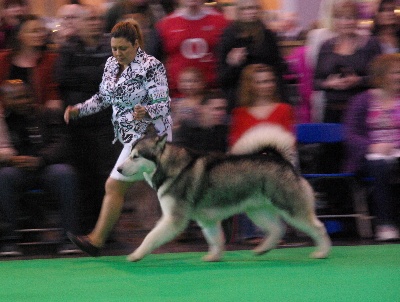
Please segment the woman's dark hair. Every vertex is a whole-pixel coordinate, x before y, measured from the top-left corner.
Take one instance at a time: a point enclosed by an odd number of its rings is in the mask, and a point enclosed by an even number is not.
[[[27,22],[34,21],[40,21],[44,23],[44,21],[40,16],[33,14],[26,14],[21,17],[20,22],[20,23],[16,29],[11,41],[11,48],[12,48],[14,52],[19,51],[20,47],[20,43],[18,37],[19,34],[21,29]],[[39,49],[43,51],[47,49],[47,43],[40,47],[41,48]]]
[[[388,5],[393,5],[394,9],[395,8],[397,4],[397,0],[381,0],[379,3],[377,10],[375,13],[374,19],[373,22],[373,27],[371,30],[372,35],[377,35],[379,32],[383,27],[378,21],[378,13],[384,11],[385,6]],[[394,27],[398,29],[399,29],[399,26],[397,24],[393,24]],[[396,34],[399,36],[399,33]]]
[[[209,100],[216,99],[226,99],[226,95],[224,94],[222,90],[218,89],[213,89],[209,91],[205,94],[205,95],[201,102],[201,105],[205,105],[208,104]]]
[[[27,6],[27,1],[25,0],[5,0],[3,6],[4,8],[8,8],[12,6]]]
[[[123,38],[130,42],[133,46],[134,45],[137,39],[138,42],[140,47],[143,47],[143,39],[141,30],[139,24],[134,20],[130,20],[128,21],[122,21],[118,23],[112,28],[111,33],[111,37],[114,38]]]
[[[379,12],[383,11],[384,5],[388,4],[392,4],[392,5],[396,6],[398,1],[396,0],[381,0],[378,6],[378,7],[377,11]]]

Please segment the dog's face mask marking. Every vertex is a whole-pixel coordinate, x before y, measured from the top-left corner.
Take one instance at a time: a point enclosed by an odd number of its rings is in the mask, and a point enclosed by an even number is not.
[[[141,176],[145,173],[148,175],[151,174],[155,171],[156,167],[155,163],[140,156],[135,148],[133,148],[129,157],[119,166],[118,171],[120,173],[125,176],[131,176],[137,174]]]
[[[146,136],[138,141],[132,146],[132,150],[129,156],[118,168],[118,172],[125,176],[131,177],[135,174],[135,179],[140,180],[146,180],[150,186],[153,186],[151,180],[156,170],[157,164],[157,159],[163,151],[167,140],[167,135],[159,136],[150,135]]]

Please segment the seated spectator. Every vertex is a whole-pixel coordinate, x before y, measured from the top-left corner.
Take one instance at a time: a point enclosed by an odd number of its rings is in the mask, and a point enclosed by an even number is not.
[[[75,208],[77,201],[77,177],[71,166],[66,163],[69,156],[62,111],[46,109],[35,104],[30,88],[20,80],[8,80],[1,85],[0,89],[5,116],[5,122],[10,138],[9,146],[3,144],[4,148],[0,153],[7,156],[2,156],[2,163],[0,167],[0,210],[5,220],[6,228],[2,234],[0,249],[0,256],[20,256],[22,252],[17,245],[18,236],[16,232],[20,215],[20,195],[31,189],[44,189],[59,201],[63,231],[75,230]],[[71,245],[67,244],[60,246],[59,253],[70,253],[78,251]]]
[[[262,21],[261,17],[262,11],[260,0],[238,0],[236,4],[237,6],[237,19],[226,27],[222,35],[218,45],[218,66],[217,71],[219,84],[227,96],[229,103],[228,112],[239,105],[238,94],[238,89],[241,73],[244,67],[251,64],[256,64],[260,63],[272,66],[276,75],[280,97],[284,102],[288,102],[286,89],[284,83],[283,76],[287,70],[286,65],[279,48],[276,34],[266,27]]]
[[[359,95],[352,99],[345,117],[345,130],[347,150],[346,171],[357,172],[373,177],[373,213],[377,217],[375,235],[376,240],[382,241],[399,239],[399,230],[395,222],[400,218],[395,210],[399,205],[399,196],[394,194],[392,181],[399,178],[400,156],[400,101],[398,97],[400,93],[400,54],[387,54],[377,57],[373,62],[371,68],[371,78],[373,85],[376,89],[371,89]]]
[[[400,51],[400,25],[398,17],[395,12],[397,6],[398,0],[381,0],[378,6],[378,9],[375,15],[373,28],[372,29],[372,35],[376,36],[380,43],[383,53],[396,53]]]
[[[53,33],[51,38],[53,43],[59,46],[66,42],[70,38],[77,35],[79,31],[77,27],[79,23],[78,19],[81,12],[81,5],[77,4],[64,4],[57,10],[56,17],[59,20],[57,30]]]
[[[299,21],[299,16],[294,12],[289,12],[285,13],[282,13],[280,17],[281,18],[280,27],[276,30],[278,30],[277,34],[279,39],[282,40],[291,41],[304,40],[305,38],[305,30],[300,26]]]
[[[155,23],[163,17],[164,17],[165,13],[161,5],[157,4],[157,1],[141,0],[120,0],[112,5],[106,12],[106,19],[105,30],[108,34],[112,29],[115,24],[120,21],[126,19],[126,16],[132,14],[141,14],[145,16],[151,27],[153,27]]]
[[[324,112],[324,122],[340,123],[348,102],[351,97],[369,88],[368,75],[367,66],[375,56],[381,53],[381,49],[378,40],[374,37],[359,35],[357,31],[358,15],[358,8],[355,1],[342,1],[334,4],[333,12],[334,22],[333,28],[337,36],[326,41],[321,47],[314,75],[314,89],[325,91],[326,100],[326,104]]]
[[[228,127],[226,122],[227,112],[227,101],[221,92],[216,91],[212,91],[205,95],[201,94],[203,96],[199,104],[196,105],[196,120],[195,124],[192,119],[185,119],[181,120],[181,124],[178,130],[179,141],[178,144],[184,147],[200,152],[226,152],[227,148],[227,139]],[[193,239],[196,235],[196,230],[197,226],[196,226],[193,221],[181,236],[179,236],[178,241],[183,241]],[[223,222],[223,227],[228,235],[230,231],[226,225],[230,223],[230,219]]]
[[[311,122],[312,106],[311,101],[313,85],[313,71],[307,61],[307,56],[308,46],[300,46],[293,49],[288,56],[285,57],[290,72],[292,73],[296,80],[299,88],[297,88],[299,99],[296,105],[295,111],[296,117],[295,116],[296,123],[307,123]]]
[[[5,121],[4,110],[1,105],[0,108],[0,166],[1,168],[2,164],[10,160],[11,157],[15,155],[15,151],[11,144],[11,142],[7,128],[7,125]]]
[[[180,0],[180,6],[173,13],[160,20],[156,25],[157,34],[156,39],[153,44],[154,49],[149,52],[165,64],[168,79],[169,93],[172,98],[180,97],[177,85],[178,77],[182,70],[190,66],[198,68],[204,73],[207,88],[218,88],[219,86],[216,80],[217,76],[217,56],[216,49],[222,33],[228,22],[223,15],[213,8],[204,5],[205,0]]]
[[[172,108],[172,117],[174,122],[173,129],[173,142],[179,143],[181,139],[180,135],[183,133],[179,130],[183,122],[187,125],[196,126],[198,123],[200,113],[199,112],[200,106],[205,94],[205,78],[203,72],[199,69],[195,67],[187,67],[181,71],[178,77],[178,90],[182,97],[173,99],[171,106]]]
[[[17,32],[17,38],[13,46],[12,50],[1,53],[0,60],[0,82],[9,79],[21,79],[33,88],[35,100],[40,104],[50,104],[49,101],[53,104],[60,100],[57,89],[57,85],[53,78],[53,67],[57,54],[50,51],[46,51],[48,32],[42,19],[35,15],[25,15],[22,20]],[[61,108],[61,104],[57,105]]]
[[[330,123],[341,123],[349,101],[353,96],[366,90],[370,87],[368,72],[368,66],[373,59],[382,52],[378,41],[375,37],[359,35],[357,28],[359,13],[357,3],[353,0],[347,0],[335,2],[333,8],[333,30],[336,32],[336,36],[324,42],[320,50],[317,63],[314,74],[314,89],[324,91],[326,101],[323,113],[323,122]],[[323,154],[324,162],[320,171],[330,173],[339,172],[341,167],[338,161],[344,157],[343,143],[325,144],[320,150]],[[328,194],[331,196],[339,196],[336,194]],[[336,190],[333,186],[331,190]]]
[[[20,25],[21,19],[24,15],[28,13],[28,5],[26,0],[5,0],[3,6],[0,16],[1,17],[0,24],[0,49],[11,48],[13,42],[16,37],[16,33]]]
[[[202,152],[221,152],[225,153],[227,150],[227,101],[221,92],[216,91],[212,91],[203,98],[198,109],[199,114],[198,121],[195,125],[189,121],[183,121],[180,128],[181,136],[180,134],[181,140],[179,143],[185,147]]]
[[[245,67],[242,73],[239,89],[239,107],[234,109],[232,113],[229,138],[229,145],[231,146],[250,128],[262,123],[271,123],[280,125],[289,132],[293,132],[294,118],[293,110],[291,106],[282,102],[277,92],[277,81],[272,67],[262,64],[252,64]]]
[[[239,89],[239,106],[232,111],[231,122],[228,139],[229,147],[233,146],[245,132],[252,128],[261,124],[270,124],[279,125],[289,132],[293,132],[294,120],[294,114],[291,106],[285,103],[281,103],[281,100],[277,91],[277,80],[272,67],[262,64],[253,64],[245,67],[242,72]],[[241,239],[246,240],[258,239],[262,236],[251,221],[244,215],[239,215],[239,230]]]
[[[318,18],[316,22],[316,28],[309,31],[305,41],[305,65],[311,70],[312,74],[311,82],[313,81],[313,77],[320,49],[323,43],[337,35],[337,33],[333,31],[333,11],[334,3],[341,1],[342,0],[321,0],[318,12]],[[313,89],[310,98],[310,118],[312,122],[323,122],[324,107],[326,102],[325,93],[323,90],[314,90],[313,83],[311,83],[311,89]]]

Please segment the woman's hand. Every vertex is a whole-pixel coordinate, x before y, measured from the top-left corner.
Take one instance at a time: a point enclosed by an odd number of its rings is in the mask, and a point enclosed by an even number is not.
[[[346,89],[349,89],[360,85],[362,78],[354,73],[352,73],[347,75],[343,78],[345,82]]]
[[[338,74],[332,74],[330,75],[329,75],[325,81],[324,80],[323,86],[328,89],[341,90],[346,90],[356,86],[361,82],[361,77],[360,77],[355,74],[351,74],[347,75],[344,77]]]
[[[395,151],[395,144],[393,143],[379,143],[375,144],[371,144],[369,147],[369,153],[373,153],[385,155],[389,155],[392,154],[393,151]]]
[[[73,106],[68,106],[65,111],[64,115],[64,119],[67,124],[69,124],[70,119],[76,119],[79,114],[79,109]]]
[[[247,57],[247,50],[245,47],[241,47],[239,48],[232,48],[227,55],[226,60],[227,64],[233,66],[239,66],[245,62]]]
[[[21,169],[33,171],[40,167],[41,161],[43,160],[39,157],[29,156],[13,156],[10,160],[11,165]]]
[[[141,120],[145,117],[147,113],[145,107],[138,104],[136,106],[135,104],[133,116],[135,120]]]

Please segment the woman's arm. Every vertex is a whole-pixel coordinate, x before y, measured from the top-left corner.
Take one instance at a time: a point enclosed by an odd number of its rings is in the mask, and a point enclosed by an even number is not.
[[[170,114],[170,101],[166,71],[162,63],[158,62],[153,66],[151,66],[146,73],[146,76],[144,82],[145,87],[148,92],[148,95],[152,103],[144,106],[149,117],[154,120],[155,119],[166,116]]]
[[[353,172],[359,169],[360,165],[366,154],[370,143],[366,121],[368,110],[370,100],[372,96],[371,92],[368,91],[357,95],[352,99],[350,100],[348,108],[344,117],[344,133],[347,152],[347,167],[346,169]]]
[[[236,83],[245,62],[245,60],[239,64],[232,64],[232,57],[237,57],[237,63],[242,60],[242,54],[239,54],[240,50],[242,48],[234,44],[236,39],[233,28],[234,27],[230,26],[224,30],[224,31],[217,46],[217,58],[218,56],[217,65],[217,72],[218,80],[221,86],[230,86]],[[244,59],[248,58],[246,54]]]
[[[332,48],[331,44],[332,44],[331,40],[327,40],[329,41],[324,42],[320,49],[318,56],[317,62],[314,73],[313,85],[315,90],[329,90],[329,81],[328,79],[328,86],[326,82],[329,76],[331,76],[330,80],[333,80],[335,76],[335,71],[331,69],[333,65],[332,60]]]

